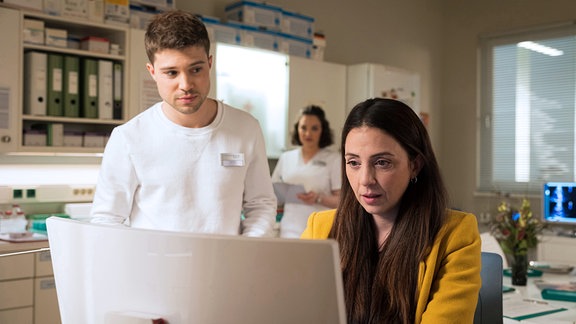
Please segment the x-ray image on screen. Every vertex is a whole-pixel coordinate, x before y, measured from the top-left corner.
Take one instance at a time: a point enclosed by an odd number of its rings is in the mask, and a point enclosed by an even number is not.
[[[563,222],[568,223],[576,223],[576,183],[547,183],[544,187],[544,217],[545,221],[561,223]]]

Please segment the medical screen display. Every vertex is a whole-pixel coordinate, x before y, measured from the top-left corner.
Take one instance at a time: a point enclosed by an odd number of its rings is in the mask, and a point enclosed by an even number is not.
[[[544,221],[551,223],[566,224],[572,224],[576,225],[576,182],[552,182],[544,184],[543,197]]]

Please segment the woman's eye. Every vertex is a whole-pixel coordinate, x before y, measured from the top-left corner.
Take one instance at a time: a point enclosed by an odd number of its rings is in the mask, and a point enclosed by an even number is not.
[[[375,162],[375,164],[376,166],[385,167],[389,165],[390,163],[389,161],[380,159]]]
[[[345,163],[349,165],[352,167],[358,166],[360,164],[356,161],[354,160],[350,160]]]

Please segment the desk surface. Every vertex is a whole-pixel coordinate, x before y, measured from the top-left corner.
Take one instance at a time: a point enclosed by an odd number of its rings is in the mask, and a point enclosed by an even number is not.
[[[504,276],[502,285],[514,287],[516,291],[504,294],[504,298],[530,298],[543,300],[541,296],[541,292],[534,283],[535,280],[544,280],[548,282],[566,283],[576,281],[576,276],[574,273],[570,274],[554,274],[544,273],[542,277],[529,277],[527,286],[512,286],[510,277]],[[551,300],[546,300],[548,303],[569,309],[567,311],[563,311],[543,316],[536,317],[521,321],[512,320],[507,318],[504,319],[504,324],[510,323],[535,323],[558,324],[572,324],[576,323],[576,302],[571,302]]]

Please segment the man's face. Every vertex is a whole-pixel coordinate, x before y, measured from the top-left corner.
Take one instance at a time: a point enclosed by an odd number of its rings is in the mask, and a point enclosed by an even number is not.
[[[180,114],[189,115],[198,111],[204,103],[208,95],[210,88],[210,70],[212,63],[212,58],[207,55],[203,47],[199,46],[191,46],[183,49],[165,49],[156,53],[154,64],[148,63],[147,68],[157,85],[159,94],[164,101]]]

